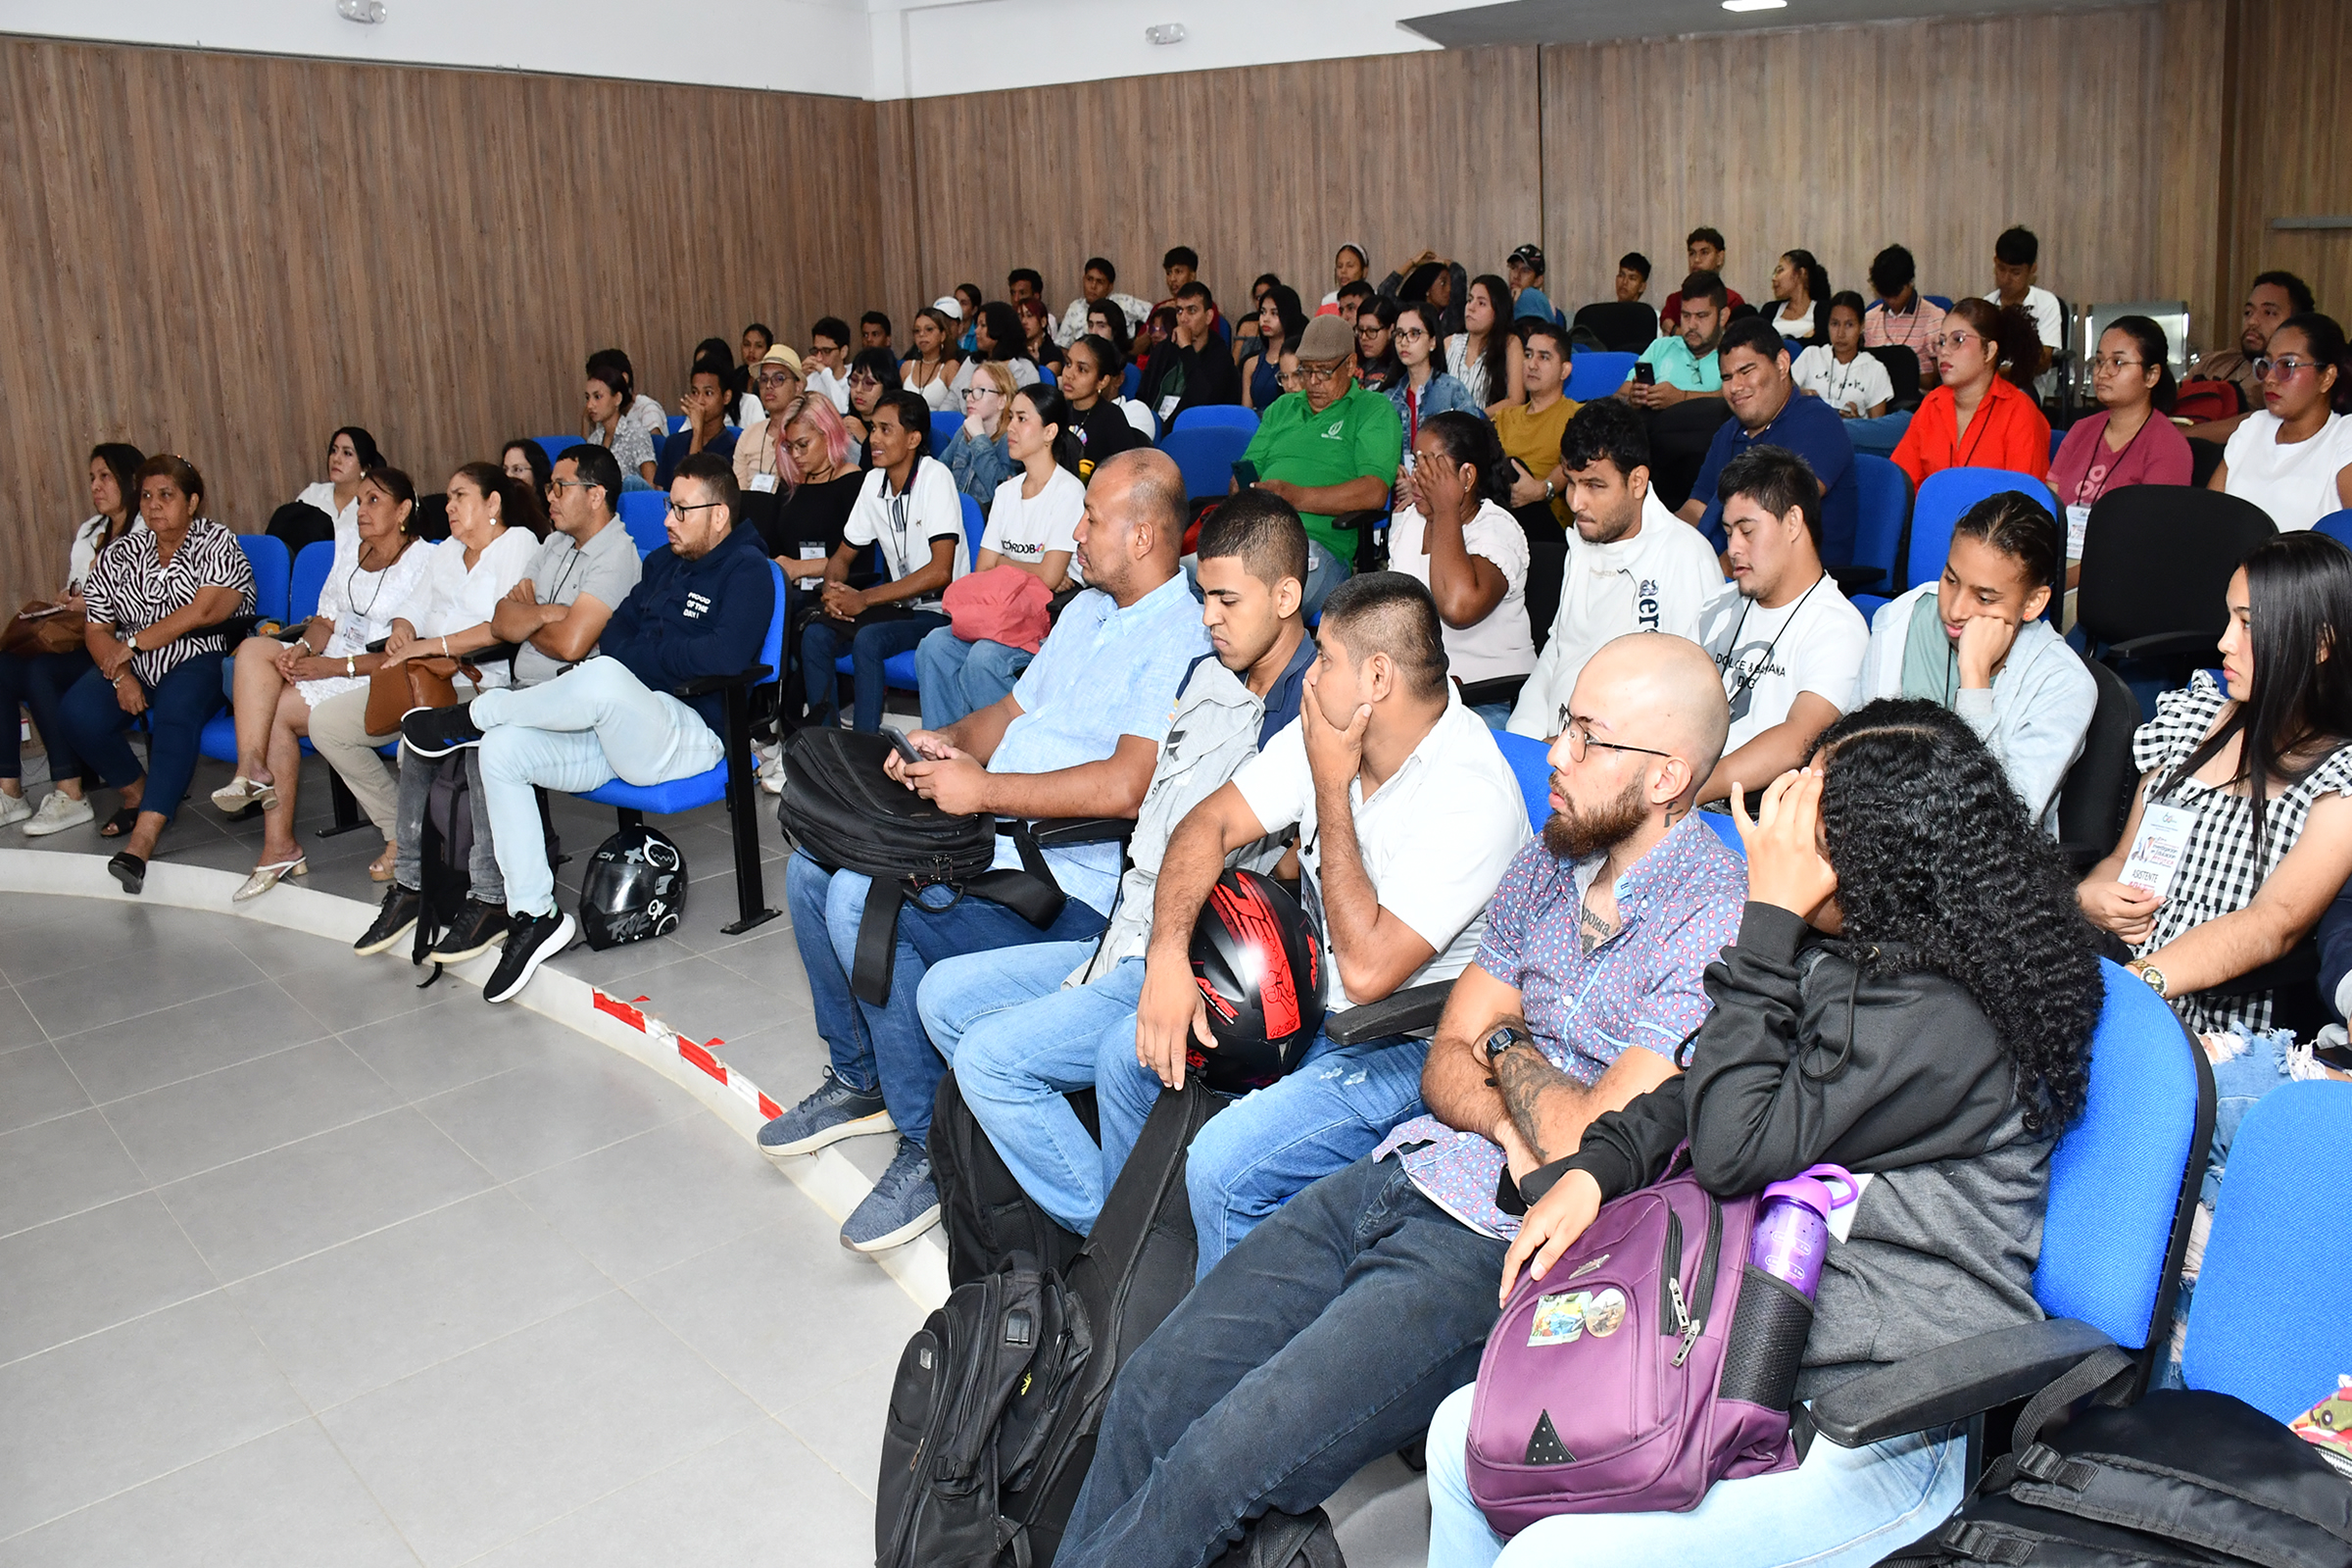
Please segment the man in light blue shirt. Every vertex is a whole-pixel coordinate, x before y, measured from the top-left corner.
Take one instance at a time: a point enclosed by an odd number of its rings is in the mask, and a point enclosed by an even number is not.
[[[906,737],[921,760],[888,760],[887,772],[947,811],[1022,818],[1135,816],[1146,795],[1180,685],[1192,662],[1210,651],[1200,608],[1178,566],[1186,512],[1185,487],[1172,459],[1146,448],[1122,454],[1096,471],[1076,534],[1075,563],[1090,587],[1070,603],[1010,695],[940,731],[919,730]],[[818,1089],[760,1132],[760,1147],[773,1159],[808,1154],[846,1137],[897,1130],[899,1149],[881,1180],[842,1228],[844,1245],[873,1252],[907,1242],[937,1221],[939,1203],[925,1148],[933,1101],[946,1066],[917,1013],[916,992],[929,966],[954,956],[1035,943],[1086,941],[1102,932],[1118,884],[1120,849],[1104,844],[1044,851],[1043,862],[1067,902],[1042,928],[1004,905],[937,885],[906,901],[897,918],[886,988],[878,1000],[852,986],[870,879],[796,854],[787,866],[787,897],[818,1028],[832,1057]],[[1020,852],[1003,836],[995,869],[1022,870]]]
[[[1652,460],[1651,485],[1669,511],[1680,512],[1689,500],[1718,426],[1730,416],[1723,394],[1719,351],[1728,321],[1728,291],[1717,271],[1692,270],[1679,294],[1678,335],[1662,336],[1643,351],[1634,372],[1615,395],[1644,410]]]

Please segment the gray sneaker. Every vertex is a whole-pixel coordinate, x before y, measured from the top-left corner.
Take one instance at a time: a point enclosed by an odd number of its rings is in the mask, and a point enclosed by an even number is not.
[[[789,1111],[765,1124],[759,1135],[760,1150],[772,1161],[814,1152],[834,1143],[858,1135],[891,1132],[895,1128],[880,1092],[857,1091],[841,1081],[827,1065],[821,1086]]]
[[[840,1234],[844,1247],[870,1254],[908,1243],[939,1221],[940,1201],[926,1149],[912,1140],[902,1136],[894,1158],[872,1191],[846,1221]]]

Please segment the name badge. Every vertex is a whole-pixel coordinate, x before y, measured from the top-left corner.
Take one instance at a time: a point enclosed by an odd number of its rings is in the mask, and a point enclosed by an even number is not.
[[[2183,807],[2152,804],[2145,808],[2140,825],[2118,880],[2144,890],[2161,899],[2166,897],[2196,823],[2196,813]]]
[[[750,489],[760,493],[771,493],[777,489],[778,480],[776,474],[763,472],[753,474]]]
[[[1172,417],[1182,400],[1182,394],[1172,394],[1163,397],[1159,402],[1158,416],[1162,423]]]
[[[2077,504],[2066,507],[2067,528],[2067,543],[2066,554],[2069,562],[2081,560],[2090,510],[2090,506]]]

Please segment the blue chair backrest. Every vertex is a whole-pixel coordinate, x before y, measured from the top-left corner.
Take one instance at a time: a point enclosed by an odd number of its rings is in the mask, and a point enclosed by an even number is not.
[[[1938,308],[1947,312],[1951,309],[1953,302],[1951,297],[1934,294],[1924,294],[1923,297],[1930,302],[1936,304]]]
[[[931,417],[931,443],[929,455],[939,458],[956,438],[964,421],[964,415],[959,412],[934,411]]]
[[[1130,364],[1124,369],[1122,375],[1123,396],[1131,400],[1135,398],[1140,390],[1142,374],[1139,365]]]
[[[649,490],[625,492],[620,498],[617,514],[642,558],[668,543],[665,526],[668,498],[664,492]]]
[[[288,624],[299,624],[317,613],[323,587],[332,565],[335,546],[331,540],[318,540],[307,545],[294,557],[291,566]]]
[[[2352,1083],[2310,1081],[2281,1084],[2248,1109],[2234,1134],[2188,1318],[2182,1372],[2188,1387],[2229,1394],[2284,1422],[2337,1392],[2337,1377],[2352,1372],[2352,1314],[2344,1311],[2342,1250],[2352,1231],[2352,1187],[2332,1176],[2332,1154],[2352,1140]]]
[[[2322,517],[2315,525],[2315,530],[2347,545],[2352,548],[2352,508],[2338,511]]]
[[[1540,833],[1550,814],[1549,794],[1552,768],[1548,759],[1549,748],[1543,742],[1505,731],[1494,731],[1494,742],[1519,782],[1533,828]]]
[[[2005,468],[1956,467],[1934,472],[1920,485],[1912,510],[1911,535],[1902,586],[1906,589],[1940,578],[1956,521],[1981,500],[2009,490],[2024,493],[2057,515],[2053,496],[2044,482]]]
[[[687,419],[683,415],[669,415],[666,420],[666,434],[674,434],[686,427]]]
[[[977,500],[968,494],[959,494],[962,519],[967,538],[967,558],[970,564],[976,564],[986,527],[985,517]]]
[[[1580,402],[1587,401],[1613,393],[1631,374],[1640,356],[1634,353],[1582,350],[1572,354],[1569,373],[1564,389],[1565,395]]]
[[[1873,455],[1857,453],[1851,470],[1857,491],[1858,516],[1852,564],[1880,567],[1886,574],[1875,587],[1891,592],[1896,590],[1903,526],[1911,511],[1911,491],[1908,475],[1889,460]]]
[[[1744,846],[1740,837],[1737,825],[1729,812],[1701,809],[1696,813],[1704,824],[1709,827],[1734,854],[1744,860]]]
[[[1227,424],[1210,424],[1169,429],[1160,439],[1159,448],[1177,463],[1185,481],[1188,499],[1226,495],[1233,480],[1232,465],[1246,453],[1253,432]]]
[[[235,539],[247,558],[255,579],[255,615],[284,622],[288,615],[291,559],[283,540],[265,534],[240,534]]]
[[[1171,426],[1171,430],[1186,430],[1210,427],[1235,427],[1253,433],[1261,421],[1255,411],[1241,405],[1204,405],[1186,409],[1177,414]]]
[[[1045,385],[1057,387],[1057,376],[1052,367],[1039,363],[1036,368],[1041,381]]]
[[[543,450],[551,466],[560,459],[561,455],[574,446],[583,444],[580,437],[564,435],[551,435],[532,438]]]
[[[759,684],[766,684],[780,679],[784,668],[784,642],[790,607],[790,586],[780,568],[771,561],[774,600],[770,622],[763,639],[760,661],[768,672]]]
[[[2141,1348],[2168,1332],[2173,1279],[2180,1265],[2175,1233],[2184,1197],[2192,1199],[2202,1177],[2213,1113],[2213,1081],[2201,1049],[2189,1038],[2179,1017],[2153,991],[2110,959],[2099,960],[2106,993],[2092,1041],[2085,1109],[2061,1135],[2052,1153],[2046,1212],[2033,1290],[2047,1314],[2085,1321],[2128,1349]]]
[[[2050,434],[2049,445],[2049,458],[2054,461],[2065,438],[2067,432],[2063,429],[2053,429]]]

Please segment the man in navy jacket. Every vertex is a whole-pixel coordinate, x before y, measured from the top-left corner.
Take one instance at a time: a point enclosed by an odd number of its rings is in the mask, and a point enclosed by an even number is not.
[[[679,697],[672,690],[705,677],[738,674],[758,663],[774,607],[774,575],[754,528],[735,528],[741,496],[727,459],[707,451],[684,459],[671,485],[666,545],[644,560],[640,581],[612,613],[599,642],[598,655],[535,688],[485,691],[469,704],[414,711],[403,721],[404,744],[424,758],[479,745],[482,783],[513,925],[484,1000],[503,1003],[520,991],[543,959],[563,951],[575,933],[574,921],[557,906],[552,868],[547,864],[533,785],[578,794],[618,778],[642,786],[695,776],[719,763],[722,696]]]
[[[1842,419],[1832,406],[1795,388],[1787,344],[1761,316],[1731,323],[1718,349],[1723,394],[1733,416],[1719,424],[1681,516],[1701,530],[1719,555],[1728,548],[1717,482],[1729,462],[1756,445],[1772,445],[1794,453],[1810,466],[1823,491],[1820,556],[1826,567],[1851,564],[1858,516],[1858,482],[1853,473],[1854,449]]]

